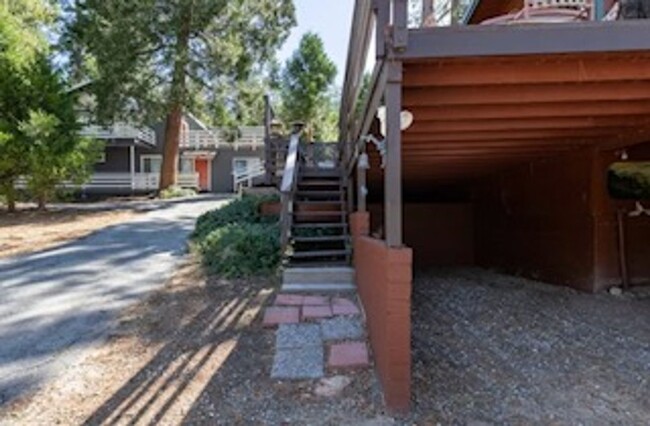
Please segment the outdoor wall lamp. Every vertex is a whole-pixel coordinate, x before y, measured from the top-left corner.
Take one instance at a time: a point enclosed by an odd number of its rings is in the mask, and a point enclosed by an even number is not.
[[[358,162],[358,168],[361,169],[368,170],[370,167],[368,155],[365,153],[363,153],[359,155]]]
[[[374,144],[381,156],[381,167],[384,168],[385,166],[385,162],[386,144],[385,139],[379,139],[375,137],[375,136],[371,134],[367,134],[361,138],[364,142],[368,143],[370,142]],[[367,161],[367,154],[362,154],[366,156],[366,163]],[[368,167],[369,169],[369,164]]]
[[[632,211],[628,213],[629,217],[639,217],[643,215],[645,215],[650,216],[650,209],[646,209],[641,203],[640,201],[637,201],[635,206],[635,210]]]

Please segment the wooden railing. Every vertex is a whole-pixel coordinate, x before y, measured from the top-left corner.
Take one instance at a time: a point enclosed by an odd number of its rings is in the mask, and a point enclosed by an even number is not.
[[[290,236],[293,218],[293,202],[295,193],[297,186],[297,180],[300,164],[300,133],[298,132],[291,135],[288,152],[286,160],[280,189],[281,195],[281,205],[282,207],[280,219],[281,233],[281,243],[282,253],[286,250]]]
[[[248,126],[238,128],[238,135],[232,140],[227,135],[227,131],[221,128],[217,128],[206,130],[190,130],[181,134],[180,147],[188,149],[214,149],[228,147],[236,150],[242,148],[261,148],[264,143],[264,128],[261,126]]]
[[[94,190],[131,190],[142,191],[149,190],[153,191],[159,189],[160,173],[141,173],[115,172],[99,172],[91,175],[88,181],[81,184],[65,181],[60,184],[59,187],[71,189]],[[178,185],[181,187],[198,189],[199,185],[199,178],[198,173],[179,173],[178,178]],[[26,188],[26,179],[19,179],[16,183],[16,188]]]
[[[139,127],[126,123],[116,123],[110,126],[88,125],[83,127],[79,133],[83,136],[91,138],[108,140],[123,139],[129,139],[138,140],[151,145],[156,145],[156,137],[153,129],[146,127]]]
[[[251,187],[254,179],[264,175],[265,173],[265,169],[264,165],[260,162],[255,161],[252,166],[248,167],[242,171],[233,171],[233,187],[235,191],[237,191],[244,186]]]

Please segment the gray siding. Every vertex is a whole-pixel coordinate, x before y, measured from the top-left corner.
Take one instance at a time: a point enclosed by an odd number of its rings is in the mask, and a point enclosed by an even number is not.
[[[264,150],[262,146],[256,149],[242,148],[236,150],[232,148],[220,148],[212,162],[212,192],[216,192],[221,193],[234,191],[232,174],[233,170],[232,163],[234,158],[241,157],[255,157],[264,161]]]

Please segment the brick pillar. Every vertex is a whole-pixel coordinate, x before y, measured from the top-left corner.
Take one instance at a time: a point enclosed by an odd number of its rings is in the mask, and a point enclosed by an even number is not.
[[[370,216],[368,212],[356,212],[351,214],[349,218],[350,228],[350,232],[353,237],[365,236],[369,235],[370,221]]]
[[[358,292],[364,308],[377,374],[381,383],[386,406],[389,410],[403,412],[410,408],[411,363],[410,343],[411,335],[410,306],[412,274],[412,250],[406,247],[390,248],[384,241],[369,237],[369,212],[357,212],[350,215],[350,227],[353,238],[354,253],[353,257],[355,268]]]

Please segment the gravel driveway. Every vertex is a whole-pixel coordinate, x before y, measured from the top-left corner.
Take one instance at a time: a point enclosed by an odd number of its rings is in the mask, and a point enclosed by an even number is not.
[[[647,425],[650,417],[650,288],[639,288],[637,294],[614,296],[607,294],[593,295],[473,268],[434,271],[417,275],[414,281],[413,345],[415,409],[420,421],[445,424],[460,424]]]
[[[185,200],[157,203],[155,209],[131,221],[107,228],[82,239],[48,250],[29,255],[0,260],[0,405],[28,391],[71,364],[83,348],[97,343],[103,336],[118,311],[162,284],[172,272],[178,260],[186,250],[186,239],[199,215],[226,202],[226,197],[203,196]]]

